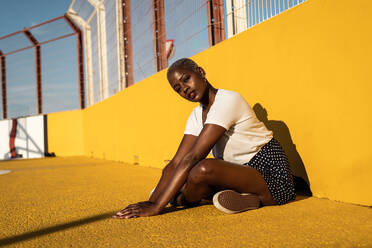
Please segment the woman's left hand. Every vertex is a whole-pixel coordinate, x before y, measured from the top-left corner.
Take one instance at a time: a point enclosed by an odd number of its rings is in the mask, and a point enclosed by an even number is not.
[[[160,213],[155,204],[155,203],[148,201],[144,202],[141,202],[134,204],[129,205],[114,215],[113,218],[122,219],[134,218],[141,217],[157,215]]]

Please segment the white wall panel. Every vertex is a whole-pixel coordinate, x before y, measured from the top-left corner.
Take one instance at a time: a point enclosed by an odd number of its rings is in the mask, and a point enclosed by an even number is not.
[[[44,157],[44,122],[42,114],[41,116],[35,116],[24,118],[18,119],[17,133],[15,141],[15,145],[17,154],[21,154],[23,158],[37,158]]]
[[[17,119],[17,131],[15,139],[15,143],[16,153],[22,155],[22,158],[37,158],[44,157],[45,148],[44,139],[44,118],[41,114],[40,116],[35,116]],[[0,123],[0,160],[5,159],[11,159],[10,148],[9,146],[10,134],[12,127],[12,120],[2,120]]]

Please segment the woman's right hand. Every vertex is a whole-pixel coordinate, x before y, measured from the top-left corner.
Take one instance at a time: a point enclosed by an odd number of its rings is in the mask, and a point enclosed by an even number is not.
[[[117,214],[113,216],[113,218],[118,219],[124,219],[142,217],[147,216],[151,216],[159,214],[161,210],[157,207],[155,203],[150,201],[142,201],[144,202],[140,202],[133,204],[128,205],[127,207],[116,213]]]

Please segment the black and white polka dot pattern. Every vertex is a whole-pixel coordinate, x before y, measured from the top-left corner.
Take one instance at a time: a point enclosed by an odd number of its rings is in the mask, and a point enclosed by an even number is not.
[[[293,181],[292,173],[290,169],[287,157],[284,152],[279,142],[273,138],[270,142],[263,146],[257,154],[247,163],[244,165],[248,165],[258,170],[262,174],[275,201],[280,205],[284,204],[291,200],[294,200],[296,196]]]

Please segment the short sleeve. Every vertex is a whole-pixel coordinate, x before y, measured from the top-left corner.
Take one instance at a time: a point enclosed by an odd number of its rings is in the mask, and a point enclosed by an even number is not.
[[[201,128],[199,124],[198,123],[198,113],[197,108],[194,108],[194,109],[191,113],[186,123],[186,125],[185,129],[184,134],[194,135],[195,136],[199,136],[200,132],[201,132]]]
[[[239,121],[242,115],[242,111],[247,103],[245,101],[243,97],[239,94],[235,92],[229,91],[228,92],[224,91],[217,95],[214,102],[209,111],[206,119],[205,124],[215,124],[223,127],[227,130],[233,125]]]

